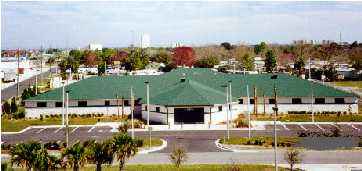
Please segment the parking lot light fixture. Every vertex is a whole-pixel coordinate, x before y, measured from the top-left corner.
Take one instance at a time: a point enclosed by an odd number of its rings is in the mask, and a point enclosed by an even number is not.
[[[274,86],[273,85],[274,94],[275,106],[273,107],[274,115],[274,161],[275,171],[279,170],[278,169],[277,162],[277,139],[276,124],[278,108],[277,105],[277,95],[276,80],[278,76],[278,75],[275,74],[270,78],[274,80],[273,84]]]
[[[146,94],[147,98],[146,96],[147,104],[147,109],[146,107],[147,113],[147,127],[150,127],[150,114],[149,99],[149,82],[147,81],[145,82],[146,86]]]
[[[228,141],[230,137],[229,126],[229,109],[227,108],[229,108],[228,104],[229,106],[228,102],[229,100],[228,93],[229,95],[228,85],[225,85],[221,87],[225,87],[226,99],[226,111],[227,127],[227,133],[226,131],[227,135],[227,136]]]
[[[66,132],[65,130],[66,136],[66,145],[68,148],[69,144],[69,113],[68,115],[69,111],[68,113],[69,101],[69,90],[67,90],[66,93]]]

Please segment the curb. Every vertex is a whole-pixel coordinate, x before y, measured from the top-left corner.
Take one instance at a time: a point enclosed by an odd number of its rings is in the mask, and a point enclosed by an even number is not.
[[[221,139],[217,139],[215,142],[216,147],[222,150],[229,151],[237,153],[249,153],[247,152],[251,153],[258,152],[264,152],[260,150],[240,150],[234,149],[227,147],[223,146],[220,142]]]
[[[161,139],[162,143],[162,145],[157,147],[151,147],[151,149],[143,150],[138,152],[138,154],[146,154],[157,151],[161,150],[167,147],[167,141],[166,141],[163,139]]]

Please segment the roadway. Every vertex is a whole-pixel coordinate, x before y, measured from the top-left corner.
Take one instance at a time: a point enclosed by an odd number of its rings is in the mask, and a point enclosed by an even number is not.
[[[1,101],[3,101],[12,98],[10,97],[15,97],[17,93],[17,84],[15,84],[11,86],[3,89],[1,91]],[[34,76],[30,78],[22,81],[19,84],[19,96],[21,96],[21,94],[23,91],[25,89],[34,84],[35,84],[35,77],[37,76]],[[47,78],[49,76],[50,72],[48,71],[46,72],[44,72],[38,75],[38,82],[40,81],[40,77]]]

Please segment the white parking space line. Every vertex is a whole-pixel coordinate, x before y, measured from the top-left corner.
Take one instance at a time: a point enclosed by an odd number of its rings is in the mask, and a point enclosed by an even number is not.
[[[288,131],[291,129],[287,128],[285,124],[282,124],[283,128],[287,130]]]
[[[303,125],[299,124],[300,127],[305,131],[309,130],[307,129],[303,126]]]
[[[338,126],[334,124],[329,124],[337,128],[340,128]]]
[[[47,128],[42,128],[42,129],[36,132],[37,133],[39,134],[40,133]]]
[[[322,128],[319,124],[315,124],[320,130],[324,131],[326,130]]]
[[[356,127],[352,124],[351,123],[351,127],[356,130],[360,131],[360,129]]]
[[[76,131],[79,127],[77,127],[75,128],[70,132],[72,133]]]
[[[58,128],[56,131],[53,132],[55,133],[59,132],[63,127]]]
[[[94,129],[95,129],[95,126],[94,126],[87,131],[90,132]]]

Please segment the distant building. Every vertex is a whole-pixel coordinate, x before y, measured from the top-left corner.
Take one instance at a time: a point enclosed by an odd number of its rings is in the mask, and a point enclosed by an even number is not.
[[[256,71],[260,71],[258,72],[263,71],[264,71],[265,62],[263,58],[259,56],[256,56],[254,59],[254,70]]]
[[[102,49],[102,45],[100,44],[89,44],[89,50],[95,51],[96,50],[101,51]]]
[[[143,34],[141,40],[141,48],[146,48],[150,47],[150,36],[147,34]]]

